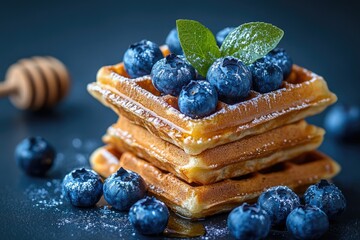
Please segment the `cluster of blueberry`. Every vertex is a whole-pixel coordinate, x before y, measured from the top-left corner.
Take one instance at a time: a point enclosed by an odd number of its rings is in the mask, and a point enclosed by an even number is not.
[[[193,118],[201,118],[212,114],[216,109],[219,100],[228,104],[234,104],[246,99],[249,95],[251,89],[261,93],[266,93],[280,88],[282,82],[290,73],[292,66],[292,60],[284,49],[277,48],[273,50],[264,57],[250,65],[246,65],[238,59],[230,56],[220,58],[215,61],[210,67],[205,78],[198,73],[182,54],[183,54],[176,29],[173,28],[166,39],[166,43],[172,53],[164,58],[158,45],[150,41],[143,40],[130,46],[124,55],[124,65],[129,76],[135,78],[150,74],[155,88],[164,94],[168,94],[178,97],[178,104],[180,112]],[[218,45],[221,45],[227,35],[234,28],[225,28],[216,35]]]
[[[104,195],[105,200],[115,209],[121,211],[129,211],[129,220],[138,231],[143,234],[158,234],[162,233],[167,225],[169,217],[169,211],[164,203],[152,197],[146,197],[146,184],[139,174],[121,168],[109,177],[104,182],[98,174],[92,170],[81,168],[72,171],[64,177],[62,185],[62,190],[64,198],[74,206],[79,207],[93,207],[100,199]],[[16,148],[15,153],[15,158],[20,168],[30,175],[35,176],[44,176],[52,166],[56,155],[55,150],[48,141],[41,137],[29,137],[20,142]]]
[[[143,179],[136,173],[121,168],[115,173],[106,179],[104,183],[99,175],[92,170],[83,168],[76,169],[66,175],[63,181],[63,198],[76,207],[93,207],[99,200],[103,194],[105,199],[114,209],[121,211],[129,211],[129,219],[132,224],[140,233],[150,235],[162,233],[167,225],[169,217],[169,211],[165,204],[153,197],[146,197],[146,185]]]
[[[276,227],[286,225],[288,232],[296,239],[315,239],[320,237],[329,229],[329,219],[333,219],[340,215],[345,210],[346,202],[342,193],[334,184],[330,183],[326,180],[322,180],[318,183],[310,186],[304,194],[304,201],[305,205],[301,205],[300,199],[290,188],[283,186],[273,187],[262,193],[258,199],[257,204],[252,205],[244,204],[234,209],[228,216],[228,227],[232,235],[237,239],[256,239],[265,238],[268,234],[272,225]]]

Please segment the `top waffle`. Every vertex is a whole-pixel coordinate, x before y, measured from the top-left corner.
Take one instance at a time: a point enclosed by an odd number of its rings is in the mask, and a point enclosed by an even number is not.
[[[88,89],[91,94],[105,105],[110,107],[119,114],[123,115],[135,123],[145,127],[154,134],[180,147],[188,154],[195,155],[205,150],[223,144],[235,141],[249,135],[258,134],[285,124],[297,121],[311,115],[317,114],[336,101],[336,96],[330,92],[324,79],[316,74],[298,66],[294,65],[291,74],[283,83],[281,88],[273,92],[262,94],[252,91],[249,98],[242,102],[232,105],[219,102],[216,112],[209,116],[201,119],[193,119],[182,114],[177,108],[177,98],[167,95],[163,95],[153,87],[150,76],[133,79],[128,78],[122,63],[116,65],[103,67],[98,71],[97,82],[88,85]],[[164,55],[168,54],[168,48],[162,47]]]

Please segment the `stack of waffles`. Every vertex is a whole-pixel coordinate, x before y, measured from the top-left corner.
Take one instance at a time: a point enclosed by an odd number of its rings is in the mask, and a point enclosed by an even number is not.
[[[231,105],[220,102],[215,113],[201,119],[193,119],[182,114],[178,109],[176,97],[162,94],[155,89],[149,76],[133,79],[129,78],[125,71],[123,63],[112,66],[107,66],[100,69],[97,76],[97,82],[88,85],[89,92],[103,104],[113,109],[119,116],[118,122],[109,127],[103,140],[106,145],[95,151],[91,157],[91,163],[94,170],[106,177],[123,167],[140,174],[147,183],[149,193],[164,201],[175,213],[190,218],[200,218],[230,210],[241,203],[254,201],[264,189],[279,185],[286,185],[298,192],[321,179],[330,179],[339,172],[340,167],[334,160],[316,150],[323,140],[324,130],[320,128],[306,123],[303,118],[317,114],[336,101],[336,96],[328,90],[327,85],[323,78],[301,67],[294,65],[291,73],[280,89],[266,94],[252,92],[249,98],[239,103]],[[169,53],[167,47],[162,47],[165,56]]]

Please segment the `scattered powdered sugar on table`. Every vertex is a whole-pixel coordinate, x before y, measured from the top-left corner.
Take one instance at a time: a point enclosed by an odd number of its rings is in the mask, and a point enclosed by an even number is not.
[[[219,221],[215,224],[215,223],[211,221],[207,224],[205,225],[206,233],[205,235],[200,238],[206,240],[210,239],[214,239],[223,238],[229,235],[229,231],[228,231],[226,219]]]
[[[63,204],[63,197],[61,193],[61,183],[62,181],[57,179],[53,179],[55,180],[47,181],[43,186],[39,186],[31,185],[25,190],[25,193],[33,204],[33,207],[37,207],[41,210],[46,210],[50,208],[54,208],[58,210],[57,207]]]
[[[131,228],[130,223],[128,220],[128,214],[111,210],[103,199],[100,200],[96,207],[92,208],[75,208],[65,201],[62,194],[62,179],[55,179],[53,180],[47,181],[42,184],[32,184],[24,192],[32,204],[32,206],[37,208],[42,211],[46,211],[50,214],[55,214],[59,217],[56,223],[55,223],[58,228],[66,228],[70,226],[74,227],[82,231],[86,231],[90,233],[109,232],[116,233],[120,237],[122,237],[122,232],[127,229]]]
[[[71,225],[76,228],[87,231],[91,233],[98,233],[100,230],[106,232],[114,232],[118,233],[121,238],[122,234],[122,230],[130,228],[130,223],[128,220],[128,215],[124,213],[119,212],[112,210],[107,206],[102,206],[102,207],[91,209],[79,209],[75,211],[73,209],[69,209],[61,212],[62,217],[60,217],[57,223],[58,228],[60,228],[67,225]]]

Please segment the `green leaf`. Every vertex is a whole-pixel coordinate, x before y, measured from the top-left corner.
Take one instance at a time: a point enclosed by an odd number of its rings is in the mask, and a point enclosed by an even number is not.
[[[176,21],[177,29],[179,38],[184,54],[186,58],[191,64],[202,76],[206,76],[208,70],[211,65],[215,60],[221,56],[220,51],[216,43],[215,37],[210,30],[197,21],[180,19]]]
[[[270,51],[275,48],[283,36],[284,32],[276,26],[267,23],[259,22],[252,22],[241,25],[228,34],[223,43],[220,49],[222,56],[233,56],[238,58],[246,64],[250,64],[266,55]]]

